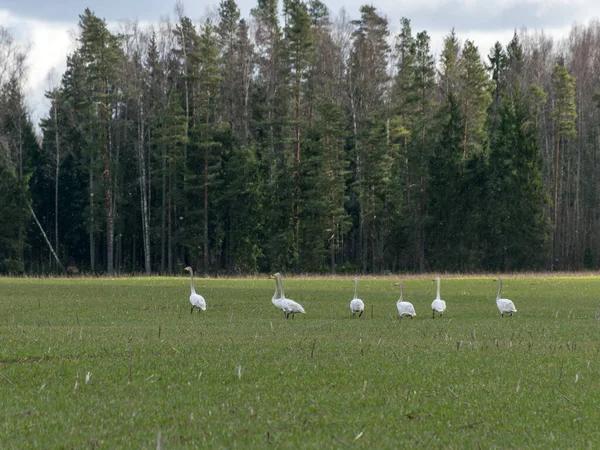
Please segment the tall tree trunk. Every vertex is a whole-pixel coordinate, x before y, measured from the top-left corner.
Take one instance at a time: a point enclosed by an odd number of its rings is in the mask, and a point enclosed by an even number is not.
[[[249,99],[250,81],[250,77],[246,72],[247,68],[244,66],[244,100],[243,123],[243,145],[246,146],[248,145],[249,135]]]
[[[425,226],[424,226],[426,211],[426,205],[424,195],[424,179],[421,175],[420,185],[419,206],[419,241],[418,245],[419,263],[419,271],[424,273],[425,269]]]
[[[55,98],[54,115],[55,136],[56,154],[55,181],[55,242],[55,246],[56,251],[59,251],[59,243],[58,218],[59,209],[58,211],[59,186],[59,178],[60,156],[59,136],[57,116],[58,100],[59,99]]]
[[[89,189],[89,198],[90,214],[89,218],[90,222],[89,227],[90,259],[90,268],[91,272],[95,272],[95,263],[96,259],[95,252],[95,238],[94,229],[95,225],[94,220],[94,175],[94,160],[93,155],[90,160]]]
[[[333,213],[330,217],[330,222],[332,231],[332,235],[329,240],[330,240],[330,265],[331,273],[333,276],[336,272],[335,246],[336,242],[336,237],[337,233],[335,219]]]
[[[106,100],[103,105],[104,123],[104,168],[105,196],[106,225],[107,263],[107,271],[110,275],[114,270],[114,246],[113,213],[112,185],[111,170],[111,148],[108,113],[108,103]],[[108,92],[108,88],[106,88],[106,92]]]
[[[139,177],[140,193],[142,216],[142,224],[144,255],[144,266],[146,274],[150,275],[151,271],[150,238],[149,233],[148,190],[146,180],[146,168],[145,155],[143,113],[143,109],[141,95],[139,101],[140,109],[139,114],[138,137],[139,143],[138,147],[139,155]]]
[[[296,272],[299,272],[299,260],[300,250],[299,246],[300,240],[300,201],[299,197],[300,193],[301,174],[300,167],[301,156],[300,135],[300,74],[296,72],[295,112],[295,137],[296,141],[295,146],[295,176],[294,199],[294,211],[295,233],[295,263]]]
[[[173,273],[173,254],[172,231],[172,163],[169,159],[169,183],[168,190],[167,227],[167,260],[168,272],[171,276]]]
[[[359,243],[359,261],[361,261],[361,269],[363,273],[366,272],[366,259],[365,230],[365,207],[364,200],[364,195],[359,195],[359,235],[358,239]],[[355,100],[351,91],[350,100],[352,115],[352,123],[355,142],[356,160],[356,178],[359,183],[362,183],[362,162],[360,157],[358,135],[358,130],[356,108]],[[361,194],[365,192],[362,186],[358,188]]]
[[[554,182],[553,205],[553,219],[552,223],[553,231],[552,253],[551,270],[554,270],[555,263],[555,259],[558,255],[557,248],[558,243],[557,240],[557,229],[558,207],[559,178],[560,168],[559,166],[560,162],[560,132],[557,132],[555,146],[555,165]]]
[[[467,155],[467,145],[468,123],[469,105],[468,100],[465,102],[464,115],[464,121],[463,142],[463,158],[462,156],[463,163],[466,159]]]
[[[31,213],[42,234],[47,244],[59,267],[64,271],[64,267],[62,264],[50,242],[50,241],[36,215],[33,209],[27,200],[25,200],[29,210]]]
[[[166,260],[166,214],[167,198],[166,200],[167,192],[167,172],[166,163],[167,157],[166,150],[166,146],[162,144],[161,154],[162,152],[161,165],[162,176],[161,197],[162,202],[161,207],[161,274],[165,274]]]
[[[208,225],[208,187],[209,165],[209,130],[210,108],[210,91],[208,88],[207,92],[208,96],[206,116],[206,125],[205,136],[206,142],[204,154],[204,206],[203,229],[204,236],[203,251],[203,265],[204,273],[207,274],[209,267],[209,248]]]

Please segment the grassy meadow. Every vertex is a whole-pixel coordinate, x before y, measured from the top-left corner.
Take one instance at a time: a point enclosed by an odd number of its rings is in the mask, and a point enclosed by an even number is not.
[[[351,278],[284,278],[286,296],[300,302],[308,313],[288,320],[271,303],[275,281],[267,279],[196,279],[196,290],[207,299],[207,311],[190,313],[188,278],[65,279],[0,279],[0,448],[193,448],[198,446],[236,448],[509,448],[598,448],[600,437],[600,277],[504,277],[504,297],[514,300],[518,314],[502,320],[495,304],[497,285],[492,278],[442,278],[442,297],[449,307],[443,318],[432,319],[430,305],[435,295],[435,282],[428,278],[404,279],[405,299],[414,303],[417,317],[398,321],[395,304],[400,292],[393,278],[362,278],[358,296],[365,301],[366,311],[361,319],[353,319],[348,307],[355,288]]]

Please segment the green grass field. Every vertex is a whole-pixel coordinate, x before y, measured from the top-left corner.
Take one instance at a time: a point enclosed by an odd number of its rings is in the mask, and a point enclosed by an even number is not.
[[[354,287],[352,279],[285,279],[286,296],[300,302],[308,313],[287,321],[271,303],[275,281],[266,279],[196,279],[196,290],[207,298],[207,312],[190,314],[188,277],[174,278],[85,279],[0,279],[0,448],[173,448],[205,446],[235,448],[457,448],[599,448],[600,437],[600,277],[504,278],[504,296],[513,300],[519,312],[514,317],[502,319],[495,305],[497,285],[492,278],[442,279],[442,297],[449,307],[442,319],[432,319],[430,305],[435,295],[435,282],[429,279],[404,279],[405,298],[417,308],[417,318],[398,321],[395,304],[400,293],[394,279],[360,279],[359,294],[367,307],[362,319],[352,319],[348,306]]]

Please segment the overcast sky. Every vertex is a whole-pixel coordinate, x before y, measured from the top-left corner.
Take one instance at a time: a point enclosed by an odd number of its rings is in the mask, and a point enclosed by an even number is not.
[[[515,29],[541,30],[557,38],[565,37],[572,24],[587,24],[589,20],[600,16],[600,2],[595,0],[378,0],[370,3],[389,19],[391,31],[397,29],[400,18],[404,16],[410,18],[414,34],[425,29],[430,34],[436,59],[444,37],[454,27],[460,40],[472,39],[484,57],[496,40],[505,45],[510,39]],[[48,87],[48,75],[54,69],[57,81],[65,68],[66,55],[73,49],[71,35],[77,30],[78,17],[87,6],[98,16],[104,18],[110,24],[123,20],[146,22],[158,21],[161,16],[173,15],[175,0],[89,0],[85,3],[75,0],[50,1],[46,0],[0,0],[0,25],[8,29],[19,42],[29,47],[29,93],[34,123],[47,112],[48,106],[43,94]],[[202,18],[209,11],[216,9],[220,0],[210,0],[206,2],[183,0],[185,14],[194,20]],[[351,19],[359,18],[359,7],[366,2],[359,0],[324,0],[334,17],[343,6]],[[243,17],[248,17],[251,8],[256,5],[257,0],[237,0]]]

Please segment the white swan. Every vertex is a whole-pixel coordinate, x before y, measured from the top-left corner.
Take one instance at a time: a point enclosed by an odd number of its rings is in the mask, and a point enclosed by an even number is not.
[[[360,299],[359,299],[357,295],[358,293],[358,278],[354,278],[355,285],[354,298],[351,300],[350,305],[350,309],[354,318],[356,313],[359,313],[359,317],[361,317],[364,311],[364,302]]]
[[[446,302],[440,298],[440,277],[436,277],[437,285],[437,293],[436,297],[432,303],[431,308],[432,306],[432,318],[435,318],[435,312],[437,312],[442,316],[446,309]]]
[[[272,298],[272,301],[273,305],[280,309],[284,312],[284,315],[287,319],[287,315],[283,306],[282,299],[278,294],[279,290],[279,280],[278,278],[281,274],[277,273],[270,278],[274,278],[276,283],[275,288],[275,292]]]
[[[204,298],[200,295],[196,293],[194,286],[194,278],[193,269],[189,266],[183,270],[189,271],[191,276],[191,288],[190,303],[192,304],[191,311],[192,314],[195,307],[203,311],[207,310],[206,309],[206,303]]]
[[[285,298],[284,289],[281,274],[277,273],[276,276],[279,281],[280,287],[280,298],[281,304],[286,318],[287,320],[291,314],[293,319],[296,313],[300,313],[304,314],[306,313],[303,307],[298,303],[293,300]]]
[[[410,316],[412,320],[412,317],[416,316],[416,313],[414,307],[410,302],[403,301],[403,283],[399,281],[398,285],[400,286],[400,297],[397,303],[397,307],[401,320],[405,316]]]
[[[502,279],[498,277],[499,287],[497,295],[496,302],[498,308],[503,318],[505,313],[509,316],[512,316],[517,311],[514,304],[512,300],[501,298],[502,290]]]

